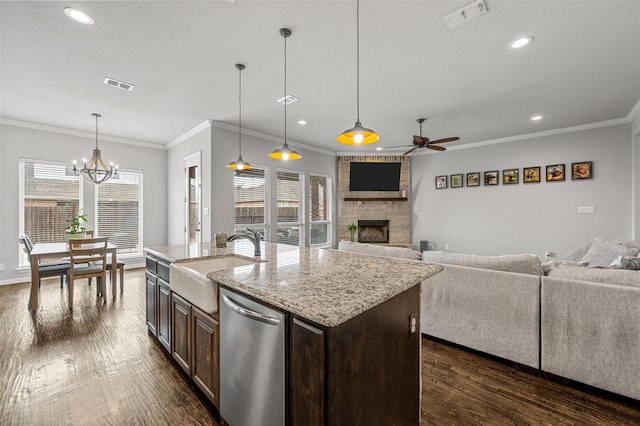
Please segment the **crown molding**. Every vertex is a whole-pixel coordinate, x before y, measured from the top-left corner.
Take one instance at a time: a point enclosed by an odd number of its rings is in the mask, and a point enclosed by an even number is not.
[[[287,144],[294,147],[316,152],[332,156],[337,156],[336,152],[290,140],[287,140]],[[283,138],[277,137],[263,133],[243,128],[242,130],[242,134],[274,142],[280,145],[285,142]],[[225,122],[210,120],[211,126],[236,132],[239,131],[239,127]]]
[[[580,125],[544,131],[513,136],[470,143],[450,147],[446,147],[448,151],[452,151],[476,148],[484,146],[499,144],[562,134],[612,126],[630,123],[629,114],[627,117]],[[338,156],[347,155],[397,155],[398,151],[383,151],[349,152],[338,152]],[[430,155],[439,154],[431,150],[424,150],[420,152],[414,152],[411,156]]]
[[[94,139],[96,133],[68,129],[47,125],[0,117],[0,124],[2,124],[55,133]],[[165,145],[151,143],[100,134],[100,141],[107,141],[148,148],[164,150],[166,149]]]
[[[165,145],[166,149],[170,149],[180,144],[186,140],[207,129],[211,127],[211,120],[205,120],[205,121],[172,140],[169,143]]]

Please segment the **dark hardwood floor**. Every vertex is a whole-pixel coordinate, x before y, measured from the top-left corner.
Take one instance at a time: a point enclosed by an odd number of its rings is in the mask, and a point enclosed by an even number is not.
[[[62,291],[56,278],[43,280],[38,314],[32,316],[27,309],[29,287],[27,283],[0,287],[0,425],[154,425],[159,424],[216,425],[211,407],[202,400],[146,331],[144,312],[144,269],[125,271],[125,292],[104,305],[96,302],[95,290],[79,283],[76,287],[74,311],[68,312],[66,288]],[[640,404],[590,391],[578,390],[520,371],[493,359],[428,339],[423,339],[423,368],[422,425],[640,425]]]

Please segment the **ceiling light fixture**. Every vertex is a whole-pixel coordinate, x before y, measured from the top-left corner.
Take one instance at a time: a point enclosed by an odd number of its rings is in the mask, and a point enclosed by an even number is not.
[[[533,41],[533,37],[529,36],[524,36],[526,37],[521,37],[513,41],[509,44],[509,48],[514,49],[518,49],[523,47],[529,44]]]
[[[307,123],[307,121],[305,120],[299,120],[298,123],[300,125],[306,125]]]
[[[237,160],[233,162],[227,163],[227,168],[229,168],[238,171],[249,170],[253,167],[251,165],[243,160],[241,153],[242,125],[242,107],[241,90],[242,86],[241,81],[241,73],[246,67],[242,64],[235,64],[235,68],[239,70],[239,90],[238,94],[239,104],[239,129],[238,133],[239,149],[239,156]]]
[[[337,138],[338,142],[348,145],[365,145],[374,143],[379,140],[379,135],[370,129],[363,127],[360,121],[359,112],[360,101],[359,96],[360,92],[359,73],[360,68],[359,59],[359,0],[358,0],[356,10],[357,24],[356,28],[357,36],[357,113],[357,120],[353,128],[345,130]]]
[[[284,143],[282,148],[272,151],[269,155],[270,158],[278,160],[297,160],[303,157],[300,154],[288,147],[287,140],[287,104],[291,102],[284,102]],[[292,33],[290,29],[286,28],[281,28],[279,31],[280,35],[284,38],[284,98],[287,98],[287,88],[286,83],[287,79],[286,66],[287,62],[286,45],[286,40]]]
[[[96,144],[90,161],[87,165],[86,159],[83,159],[84,166],[79,171],[76,166],[76,160],[73,161],[73,169],[76,175],[82,174],[84,178],[96,184],[103,183],[113,176],[117,176],[118,170],[118,165],[114,167],[113,162],[110,162],[110,167],[108,168],[102,159],[100,150],[98,144],[98,119],[102,115],[97,113],[92,113],[92,115],[96,120]]]
[[[93,25],[94,21],[92,17],[86,13],[74,8],[68,7],[64,9],[64,13],[70,18],[75,21],[82,24],[89,25]]]
[[[543,115],[535,115],[530,118],[531,121],[538,121],[543,119],[544,118]]]

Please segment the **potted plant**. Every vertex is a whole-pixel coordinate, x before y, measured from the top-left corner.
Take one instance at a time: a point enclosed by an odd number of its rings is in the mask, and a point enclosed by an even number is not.
[[[65,230],[65,240],[68,241],[69,239],[86,238],[86,228],[82,225],[88,222],[85,214],[81,212],[78,212],[73,214],[72,218],[68,222],[68,226]]]
[[[355,241],[355,234],[357,229],[357,225],[353,223],[352,223],[348,225],[347,228],[349,231],[350,235],[350,239],[351,241]]]

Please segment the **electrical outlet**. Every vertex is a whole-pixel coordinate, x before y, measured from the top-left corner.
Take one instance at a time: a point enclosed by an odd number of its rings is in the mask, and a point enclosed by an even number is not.
[[[548,259],[552,258],[553,256],[553,252],[549,251],[545,252],[545,258]]]
[[[409,314],[409,330],[410,334],[414,334],[416,332],[417,328],[417,321],[415,313],[411,312],[413,313]]]
[[[0,263],[0,271],[4,271],[5,269],[5,263]]]
[[[578,214],[593,214],[595,213],[595,209],[594,206],[578,206],[577,211],[578,209]]]
[[[450,247],[449,244],[445,244],[445,250],[449,250]]]

